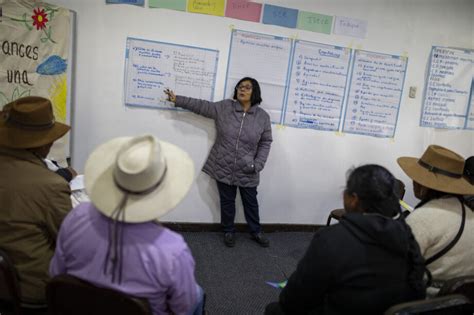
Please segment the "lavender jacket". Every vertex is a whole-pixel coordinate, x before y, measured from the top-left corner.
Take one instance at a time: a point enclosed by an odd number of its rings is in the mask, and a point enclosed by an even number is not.
[[[271,123],[268,113],[257,105],[252,106],[246,113],[237,101],[229,99],[217,102],[211,102],[177,95],[175,105],[189,110],[195,113],[214,120],[216,127],[216,139],[204,166],[203,171],[216,180],[226,184],[244,187],[256,187],[259,183],[259,174],[263,169],[270,150],[272,139]]]
[[[110,219],[104,216],[90,203],[82,203],[71,211],[62,224],[60,230],[55,253],[50,264],[50,276],[66,273],[100,286],[114,289],[134,296],[148,299],[154,315],[172,313],[178,315],[188,314],[196,305],[198,299],[194,271],[195,263],[188,247],[180,235],[154,222],[138,223],[134,224],[124,223],[118,223],[123,225],[123,270],[121,283],[112,282],[111,274],[104,274],[104,264],[108,247],[108,234]]]

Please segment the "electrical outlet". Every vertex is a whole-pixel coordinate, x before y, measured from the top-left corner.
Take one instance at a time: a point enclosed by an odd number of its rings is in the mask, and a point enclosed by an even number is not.
[[[409,98],[415,98],[416,96],[417,88],[415,86],[411,86],[409,89]]]

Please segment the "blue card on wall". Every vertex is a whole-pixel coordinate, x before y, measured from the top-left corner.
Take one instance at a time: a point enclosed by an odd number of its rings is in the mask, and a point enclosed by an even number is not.
[[[287,8],[273,5],[265,4],[264,9],[262,21],[265,25],[266,24],[276,25],[289,28],[296,28],[298,16],[298,10],[296,9]]]

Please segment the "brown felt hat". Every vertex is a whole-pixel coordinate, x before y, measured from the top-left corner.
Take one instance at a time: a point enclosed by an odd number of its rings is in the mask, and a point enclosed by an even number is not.
[[[32,96],[28,96],[16,100],[4,106],[0,119],[0,146],[17,149],[24,149],[35,148],[52,143],[63,136],[70,130],[69,126],[55,121],[51,102],[47,98]]]
[[[430,145],[419,159],[415,157],[400,157],[397,161],[404,172],[414,181],[428,188],[443,192],[462,195],[474,195],[474,185],[471,185],[467,179],[463,175],[465,161],[463,157],[456,153],[446,148],[436,145]]]

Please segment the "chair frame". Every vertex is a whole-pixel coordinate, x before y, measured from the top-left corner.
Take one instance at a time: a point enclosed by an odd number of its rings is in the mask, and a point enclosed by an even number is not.
[[[403,315],[426,314],[431,314],[432,311],[437,313],[445,311],[444,315],[445,314],[451,314],[450,308],[457,307],[466,307],[466,313],[462,309],[463,313],[461,314],[470,314],[467,308],[472,309],[472,304],[470,300],[463,295],[459,294],[452,294],[444,296],[432,298],[432,299],[419,300],[397,304],[392,306],[384,312],[384,315]],[[454,314],[460,314],[459,312]]]
[[[123,308],[127,307],[134,309],[133,314],[144,315],[153,315],[147,299],[135,297],[113,289],[98,287],[86,281],[80,279],[71,275],[62,274],[52,278],[48,284],[46,290],[47,302],[50,315],[61,315],[73,313],[74,314],[85,314],[71,305],[60,304],[63,300],[61,296],[67,295],[69,290],[74,292],[72,293],[84,292],[89,296],[98,296],[96,300],[86,300],[74,295],[78,299],[76,304],[85,307],[99,307],[91,311],[90,308],[86,314],[103,314],[107,313],[120,314],[126,314],[115,312],[111,309],[105,310],[109,306],[100,304],[97,300],[107,298],[108,301],[114,301],[114,305],[120,303]]]

